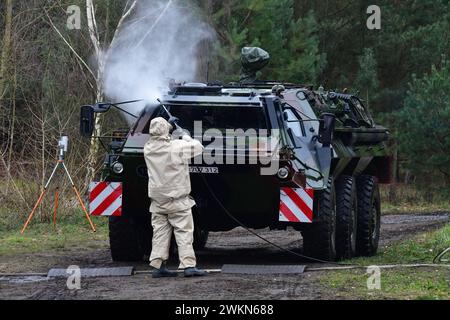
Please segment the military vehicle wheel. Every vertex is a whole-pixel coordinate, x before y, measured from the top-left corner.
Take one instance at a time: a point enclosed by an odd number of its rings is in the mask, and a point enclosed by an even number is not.
[[[373,176],[367,175],[363,175],[357,178],[357,200],[358,204],[357,217],[357,228],[356,249],[357,255],[364,256],[371,256],[376,254],[380,235],[380,218],[381,214],[380,203],[380,197],[378,185],[376,178]]]
[[[351,258],[355,255],[356,249],[356,241],[357,219],[356,215],[357,207],[356,184],[351,176],[344,175],[339,178],[336,183],[336,251],[338,259],[346,259]]]
[[[142,260],[144,255],[150,255],[152,232],[150,221],[150,215],[137,218],[119,217],[109,217],[109,233],[111,254],[113,261],[138,261]]]
[[[329,261],[334,261],[336,258],[336,249],[335,245],[336,231],[336,206],[335,189],[333,179],[330,178],[326,189],[315,193],[314,200],[314,213],[315,221],[302,232],[303,236],[303,245],[305,255],[318,259]]]
[[[209,234],[209,231],[204,228],[201,223],[201,211],[199,207],[197,206],[193,206],[192,211],[194,222],[194,239],[193,244],[194,250],[200,250],[204,249],[207,243],[208,238]]]
[[[194,250],[201,250],[205,248],[208,238],[209,234],[209,231],[201,229],[200,227],[195,226],[194,233],[194,240],[193,244]]]

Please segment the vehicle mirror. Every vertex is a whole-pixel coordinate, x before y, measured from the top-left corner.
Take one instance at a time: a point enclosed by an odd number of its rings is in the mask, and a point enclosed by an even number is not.
[[[329,147],[332,141],[335,124],[335,115],[331,113],[323,113],[321,117],[320,125],[319,130],[319,142],[322,143],[323,147]]]
[[[108,111],[111,107],[111,103],[106,102],[98,102],[100,103],[96,103],[92,108],[94,113],[104,113]]]
[[[91,137],[94,130],[94,108],[90,105],[86,105],[81,107],[80,116],[80,132],[81,136],[90,138]]]

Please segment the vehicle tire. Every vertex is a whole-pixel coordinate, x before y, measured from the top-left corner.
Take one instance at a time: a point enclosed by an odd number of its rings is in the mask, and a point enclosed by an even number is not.
[[[380,218],[381,214],[380,203],[380,194],[376,177],[368,175],[363,175],[357,178],[357,200],[358,204],[357,215],[357,226],[356,249],[357,256],[371,256],[376,254],[380,235]]]
[[[207,243],[208,238],[209,234],[209,231],[205,229],[202,225],[202,212],[198,206],[193,206],[192,211],[194,222],[194,235],[193,246],[194,250],[200,250],[204,249]]]
[[[199,226],[195,226],[194,229],[194,237],[193,246],[194,250],[200,250],[204,249],[207,243],[208,238],[209,234],[209,231],[203,229]]]
[[[149,257],[151,253],[152,245],[153,229],[151,223],[151,215],[152,214],[148,213],[133,219],[135,222],[135,229],[137,230],[139,245],[144,256],[148,256]]]
[[[352,176],[342,175],[336,182],[336,253],[338,259],[348,259],[354,257],[356,253],[356,241],[357,219],[356,213],[357,211],[357,205],[356,184]]]
[[[113,261],[141,261],[145,255],[150,255],[151,249],[151,245],[152,231],[150,221],[150,215],[137,218],[121,217],[109,217],[109,232],[111,256]]]
[[[335,189],[333,179],[329,178],[326,190],[314,192],[314,222],[303,231],[303,246],[305,255],[314,258],[327,261],[334,261],[336,258],[336,248],[335,244],[336,232],[336,212]]]

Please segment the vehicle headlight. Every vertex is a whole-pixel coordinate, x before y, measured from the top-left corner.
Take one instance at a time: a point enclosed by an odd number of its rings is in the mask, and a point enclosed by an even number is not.
[[[112,165],[112,169],[114,173],[119,174],[121,174],[123,172],[124,168],[123,164],[119,162],[114,162]]]
[[[289,175],[289,169],[285,167],[283,167],[278,170],[277,175],[280,179],[286,179]]]

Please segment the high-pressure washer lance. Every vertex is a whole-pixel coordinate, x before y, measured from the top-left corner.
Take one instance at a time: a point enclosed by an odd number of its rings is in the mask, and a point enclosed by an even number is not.
[[[157,100],[160,104],[162,108],[166,113],[169,117],[168,121],[170,124],[175,126],[177,130],[184,131],[184,129],[179,126],[178,123],[179,119],[178,118],[173,116],[167,108],[161,101],[162,100],[158,99]]]

